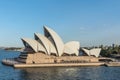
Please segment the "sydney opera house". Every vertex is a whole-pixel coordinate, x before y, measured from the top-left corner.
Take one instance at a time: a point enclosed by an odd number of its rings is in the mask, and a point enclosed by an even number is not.
[[[44,27],[44,35],[37,33],[34,34],[34,39],[24,38],[21,39],[25,47],[24,51],[22,52],[21,53],[16,59],[15,57],[15,61],[16,63],[33,64],[63,64],[64,62],[64,65],[68,63],[86,63],[95,62],[99,62],[99,59],[98,58],[101,50],[100,48],[94,49],[89,50],[82,48],[82,50],[86,55],[81,56],[79,55],[80,51],[80,43],[77,41],[72,41],[65,43],[64,43],[59,35],[53,30],[45,26]]]

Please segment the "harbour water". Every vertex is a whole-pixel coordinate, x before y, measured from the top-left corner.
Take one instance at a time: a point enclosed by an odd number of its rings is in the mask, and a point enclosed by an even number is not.
[[[0,63],[0,80],[120,80],[120,67],[107,67],[103,66],[95,67],[59,67],[43,68],[27,68],[15,69],[12,67],[6,66]],[[5,58],[10,58],[17,57],[19,54],[19,52],[9,51],[0,50],[0,61]]]

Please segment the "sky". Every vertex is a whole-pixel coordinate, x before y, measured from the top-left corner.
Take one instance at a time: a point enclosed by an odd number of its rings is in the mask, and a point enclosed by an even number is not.
[[[22,47],[23,45],[21,39],[22,38],[34,38],[34,33],[39,33],[43,34],[43,25],[45,25],[51,28],[58,33],[64,42],[65,43],[69,41],[79,41],[81,46],[97,46],[102,44],[105,45],[117,44],[120,45],[120,0],[0,0],[0,46],[9,47]]]

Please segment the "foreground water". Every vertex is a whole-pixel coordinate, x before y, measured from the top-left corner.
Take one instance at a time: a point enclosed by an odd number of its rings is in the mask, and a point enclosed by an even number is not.
[[[61,67],[45,68],[29,68],[15,69],[11,67],[3,65],[0,62],[0,80],[120,80],[120,67],[103,67],[105,66],[97,67]],[[20,54],[19,52],[9,51],[0,50],[0,61],[5,58],[10,58],[18,56]]]

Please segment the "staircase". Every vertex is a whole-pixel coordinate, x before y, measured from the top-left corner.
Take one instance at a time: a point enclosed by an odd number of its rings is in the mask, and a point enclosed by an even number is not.
[[[17,59],[17,61],[24,63],[26,63],[27,56],[28,56],[27,52],[21,52],[21,53]]]

